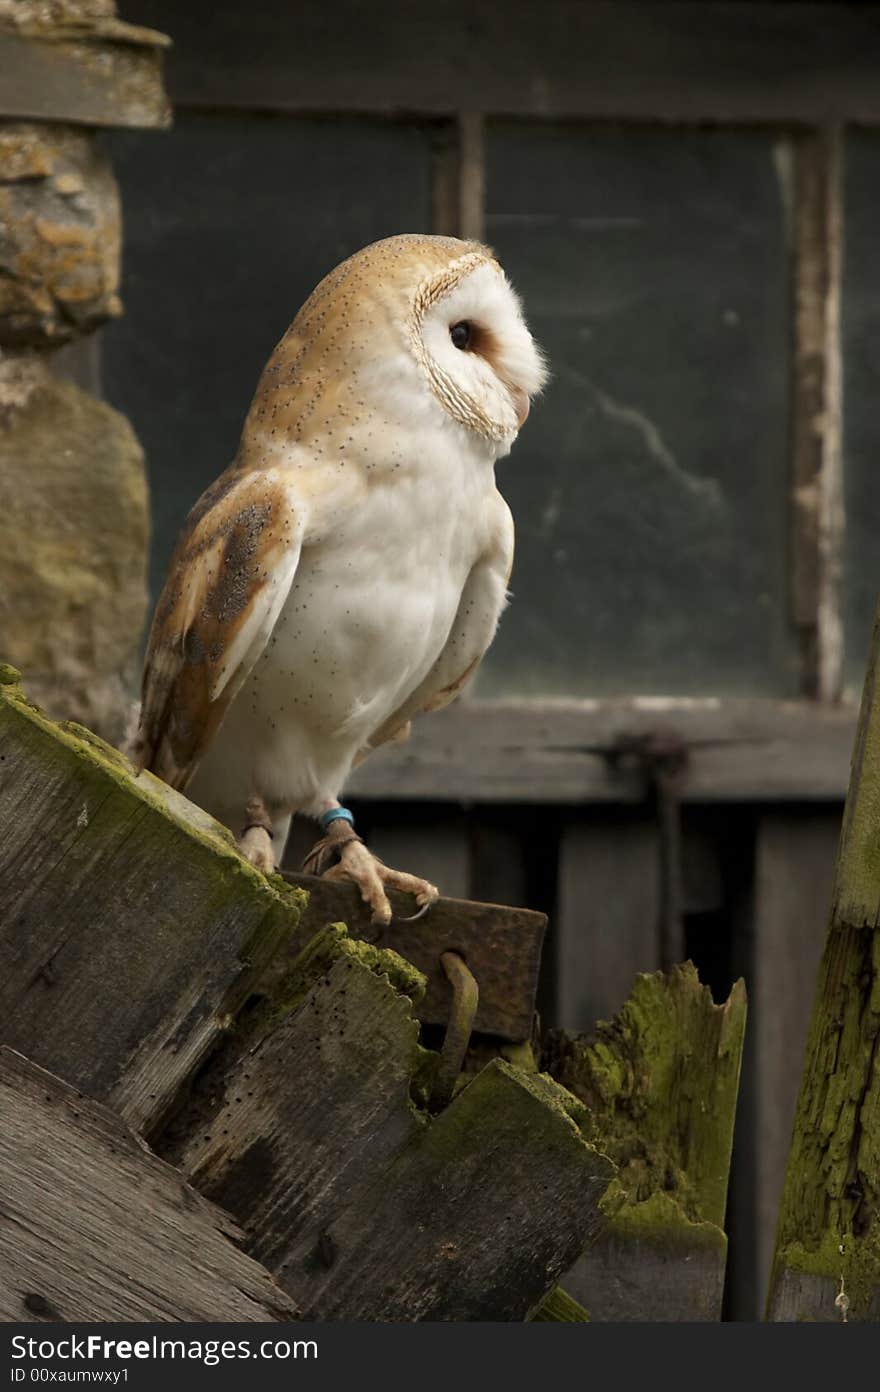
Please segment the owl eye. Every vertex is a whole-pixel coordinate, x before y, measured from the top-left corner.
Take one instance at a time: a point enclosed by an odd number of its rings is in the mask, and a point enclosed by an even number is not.
[[[450,335],[453,345],[460,350],[465,350],[469,347],[472,336],[472,327],[469,321],[461,321],[450,327]]]

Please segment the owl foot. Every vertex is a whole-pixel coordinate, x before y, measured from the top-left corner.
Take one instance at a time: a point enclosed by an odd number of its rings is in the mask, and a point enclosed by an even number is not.
[[[413,895],[419,907],[418,918],[439,896],[439,890],[431,883],[419,877],[387,867],[368,849],[354,831],[351,824],[343,820],[330,822],[325,838],[314,848],[305,865],[306,869],[319,869],[324,856],[334,850],[339,858],[339,862],[323,873],[323,878],[353,883],[357,886],[362,899],[370,909],[373,924],[383,926],[389,923],[393,915],[385,890],[389,887]]]
[[[276,866],[273,846],[272,821],[261,797],[254,795],[248,802],[246,808],[246,826],[237,840],[238,848],[248,861],[259,870],[267,874],[274,873]]]
[[[387,867],[360,841],[351,841],[340,849],[340,862],[324,872],[324,878],[355,883],[363,900],[371,910],[371,920],[374,925],[387,925],[393,916],[391,906],[384,890],[388,887],[412,894],[423,912],[440,896],[437,887],[422,878]]]
[[[263,873],[269,874],[275,871],[275,859],[272,838],[269,832],[261,826],[249,826],[237,840],[238,848],[248,861]]]

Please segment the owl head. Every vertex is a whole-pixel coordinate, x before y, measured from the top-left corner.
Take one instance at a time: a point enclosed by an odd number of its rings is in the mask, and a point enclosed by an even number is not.
[[[508,452],[528,414],[530,402],[547,378],[544,360],[525,323],[520,301],[490,249],[478,243],[449,237],[411,234],[392,237],[363,248],[323,279],[302,308],[267,365],[248,418],[243,443],[257,435],[266,444],[268,435],[322,449],[345,451],[345,438],[354,446],[370,423],[436,428],[441,422],[468,435],[495,459]]]

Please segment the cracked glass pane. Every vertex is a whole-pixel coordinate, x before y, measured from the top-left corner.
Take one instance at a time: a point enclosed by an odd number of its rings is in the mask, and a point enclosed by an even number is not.
[[[478,696],[583,696],[635,693],[796,695],[799,683],[797,643],[788,625],[786,591],[790,296],[785,214],[788,167],[785,148],[758,132],[667,129],[611,129],[510,123],[489,125],[486,235],[523,296],[531,326],[548,353],[553,380],[498,475],[517,522],[517,555],[511,584],[513,599],[477,684]]]
[[[105,331],[103,372],[106,397],[129,416],[145,448],[152,490],[154,530],[151,564],[151,592],[158,593],[179,527],[200,493],[232,460],[258,377],[274,346],[317,282],[340,261],[367,243],[397,232],[431,226],[431,151],[429,131],[412,123],[180,113],[170,134],[113,132],[112,157],[121,187],[125,234],[122,289],[127,314]]]
[[[857,700],[862,687],[880,581],[877,539],[880,534],[880,420],[877,409],[877,360],[880,337],[880,262],[877,255],[877,198],[880,187],[880,135],[870,130],[851,133],[847,140],[845,168],[845,236],[842,311],[844,373],[844,463],[846,532],[843,559],[843,598],[846,684]]]

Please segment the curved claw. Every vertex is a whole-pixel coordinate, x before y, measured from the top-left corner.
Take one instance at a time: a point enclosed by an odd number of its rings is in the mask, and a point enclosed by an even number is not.
[[[412,915],[401,917],[394,915],[391,921],[396,924],[412,923],[422,918],[429,910],[436,900],[428,900]]]

